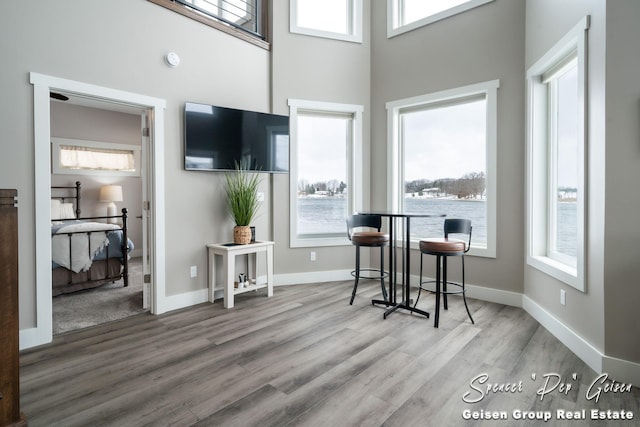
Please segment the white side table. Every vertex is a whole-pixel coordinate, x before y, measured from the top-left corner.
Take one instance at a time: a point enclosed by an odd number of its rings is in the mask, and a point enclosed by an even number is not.
[[[222,257],[223,281],[223,285],[217,287],[217,290],[224,286],[224,308],[234,308],[234,295],[259,289],[267,288],[267,297],[273,296],[273,250],[274,242],[270,241],[257,241],[252,243],[244,245],[239,245],[232,243],[223,243],[207,244],[208,254],[209,286],[209,302],[214,302],[214,292],[216,288],[216,256]],[[237,278],[235,271],[235,257],[239,255],[248,255],[248,275],[252,275],[250,284],[242,288],[234,288],[234,282]],[[266,262],[267,274],[266,283],[257,283],[257,267],[256,269],[257,255],[259,252],[266,252]],[[254,271],[249,271],[252,265]]]

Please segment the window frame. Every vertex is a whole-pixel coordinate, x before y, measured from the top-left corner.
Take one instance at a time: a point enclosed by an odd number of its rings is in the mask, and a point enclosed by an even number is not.
[[[588,81],[588,30],[590,26],[590,18],[587,14],[564,36],[527,70],[527,186],[526,191],[527,209],[527,246],[526,260],[527,264],[581,291],[586,291],[585,263],[587,236],[586,222],[587,214],[587,193],[588,101],[587,85]],[[578,90],[578,146],[577,161],[578,165],[577,200],[577,248],[574,266],[567,258],[550,254],[551,233],[553,225],[550,215],[553,204],[551,200],[551,178],[553,160],[552,149],[550,106],[551,98],[547,84],[543,76],[558,68],[574,51],[577,52]]]
[[[435,14],[427,16],[407,24],[401,24],[401,13],[404,0],[387,0],[387,37],[391,38],[427,25],[443,20],[447,18],[467,11],[491,2],[496,0],[469,0],[465,3],[450,8]]]
[[[344,236],[299,235],[297,231],[297,212],[298,204],[297,199],[298,171],[298,114],[303,113],[316,112],[320,114],[346,114],[352,116],[351,139],[348,143],[347,152],[347,164],[348,212],[362,211],[363,207],[363,117],[364,106],[360,105],[313,101],[309,100],[289,99],[288,104],[290,108],[290,170],[289,174],[290,186],[290,248],[304,247],[335,246],[351,245],[346,235],[346,227]]]
[[[475,96],[482,95],[486,98],[486,191],[487,198],[486,205],[486,225],[487,243],[483,246],[472,243],[469,255],[496,258],[497,176],[497,91],[500,85],[499,79],[471,85],[389,102],[386,104],[387,112],[388,143],[387,182],[387,209],[396,211],[400,209],[404,195],[403,168],[403,148],[401,140],[400,117],[403,110],[409,110],[418,107],[428,108],[433,105],[444,104],[452,101],[468,99]],[[418,240],[411,240],[411,248],[418,249]]]
[[[51,150],[52,174],[77,175],[119,176],[121,177],[128,176],[141,177],[141,151],[142,147],[140,145],[124,144],[63,138],[51,137]],[[100,169],[69,169],[60,166],[60,146],[72,146],[84,148],[89,148],[119,150],[132,150],[135,164],[135,170],[131,171],[104,170]]]
[[[195,8],[185,5],[174,0],[146,0],[148,1],[206,25],[221,31],[266,50],[271,50],[271,45],[269,39],[269,24],[268,13],[270,0],[258,0],[256,19],[258,23],[259,30],[258,34],[251,31],[239,28],[231,24],[226,23],[222,18],[219,19],[211,15],[199,11]]]
[[[363,0],[347,0],[351,3],[348,12],[350,15],[350,29],[348,33],[339,33],[300,26],[297,22],[298,0],[290,0],[290,33],[317,37],[344,41],[356,43],[363,43]]]

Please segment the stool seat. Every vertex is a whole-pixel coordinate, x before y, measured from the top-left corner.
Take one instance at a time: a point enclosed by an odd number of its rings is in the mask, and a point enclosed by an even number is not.
[[[441,253],[451,255],[458,253],[464,253],[466,249],[466,242],[457,239],[443,238],[430,238],[419,241],[420,251],[432,254]]]
[[[389,236],[381,232],[371,231],[360,231],[352,233],[351,239],[354,244],[365,246],[377,246],[384,245],[388,244],[389,240]]]

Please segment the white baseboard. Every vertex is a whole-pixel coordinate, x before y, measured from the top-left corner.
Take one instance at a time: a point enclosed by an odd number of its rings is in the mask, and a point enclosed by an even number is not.
[[[351,270],[332,270],[328,271],[310,272],[284,274],[274,275],[274,285],[277,286],[303,284],[318,283],[336,281],[353,280],[351,274]]]
[[[607,373],[609,377],[619,382],[636,384],[640,383],[640,364],[608,356],[603,353],[592,345],[550,313],[531,299],[525,295],[523,298],[523,309],[527,312],[565,345],[597,373]]]
[[[640,364],[616,358],[604,355],[602,362],[603,372],[609,373],[611,377],[620,382],[631,383],[635,385],[640,383]]]
[[[52,342],[53,338],[51,333],[45,333],[43,327],[32,327],[34,328],[23,329],[19,331],[19,349],[21,350],[28,349],[47,344]]]
[[[167,312],[184,308],[203,303],[208,301],[208,289],[202,289],[198,290],[180,294],[169,296],[164,297],[164,311],[162,312]]]
[[[589,366],[598,373],[602,372],[602,353],[554,316],[524,294],[523,299],[523,309],[527,312],[565,345]]]

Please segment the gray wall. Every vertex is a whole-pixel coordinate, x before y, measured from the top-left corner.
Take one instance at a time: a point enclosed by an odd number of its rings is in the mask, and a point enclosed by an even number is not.
[[[563,2],[562,13],[558,13],[558,3],[551,0],[527,1],[526,69],[530,67],[550,48],[571,29],[587,14],[591,15],[591,26],[589,32],[589,57],[588,68],[589,126],[587,131],[589,160],[588,207],[588,241],[586,267],[587,288],[584,293],[556,280],[534,268],[525,264],[525,294],[604,354],[604,283],[603,279],[604,217],[605,101],[604,85],[605,43],[605,6],[603,1],[597,0],[588,1],[584,0]],[[560,305],[560,289],[567,290],[566,306]]]
[[[498,0],[483,6],[390,39],[386,38],[386,2],[373,2],[372,33],[372,170],[387,171],[387,125],[385,104],[391,101],[496,79],[501,80],[498,91],[497,204],[497,258],[469,257],[467,261],[467,283],[513,292],[522,292],[524,229],[523,191],[524,147],[523,131],[524,127],[524,0]],[[384,172],[371,175],[371,199],[373,207],[381,209],[386,207],[386,176]],[[429,263],[428,275],[435,276],[435,263]],[[418,262],[412,262],[416,269]]]
[[[363,153],[365,169],[364,186],[365,195],[369,194],[370,118],[370,69],[371,65],[370,20],[370,2],[364,1],[364,36],[362,44],[339,41],[289,33],[289,1],[275,1],[273,15],[273,55],[272,64],[273,109],[275,113],[290,114],[287,102],[289,98],[339,103],[364,105]],[[277,242],[275,252],[275,270],[277,274],[317,271],[353,269],[354,255],[352,246],[289,249],[289,176],[274,175],[273,196],[274,237]],[[311,250],[317,253],[317,261],[311,262],[308,255]],[[369,200],[365,197],[365,206]]]
[[[637,22],[640,17],[640,2],[633,0],[607,1],[606,36],[607,44],[606,77],[606,192],[604,256],[604,305],[605,319],[604,323],[605,345],[607,355],[640,363],[640,318],[637,314],[640,300],[640,287],[637,282],[640,275],[640,259],[638,216],[640,209],[640,194],[636,186],[640,179],[640,89],[638,43],[640,39],[640,27]],[[595,175],[594,179],[599,180],[604,175]]]
[[[33,89],[29,82],[30,71],[165,99],[167,103],[165,132],[166,234],[166,294],[173,295],[206,288],[206,242],[230,240],[232,233],[232,223],[225,211],[222,196],[222,178],[220,174],[183,171],[182,126],[182,107],[186,100],[263,111],[270,111],[270,53],[144,0],[117,0],[106,2],[99,0],[54,2],[37,0],[32,2],[10,2],[4,5],[0,20],[0,50],[10,59],[3,69],[0,86],[3,96],[0,100],[0,127],[3,131],[2,148],[6,154],[0,158],[0,183],[3,188],[17,188],[19,193],[20,323],[22,329],[35,327],[35,272],[34,194]],[[183,62],[173,70],[164,64],[163,57],[167,51],[176,51]],[[262,233],[267,233],[270,207],[267,201],[257,224]],[[198,265],[199,277],[189,278],[190,265]],[[269,200],[268,181],[264,189]]]

